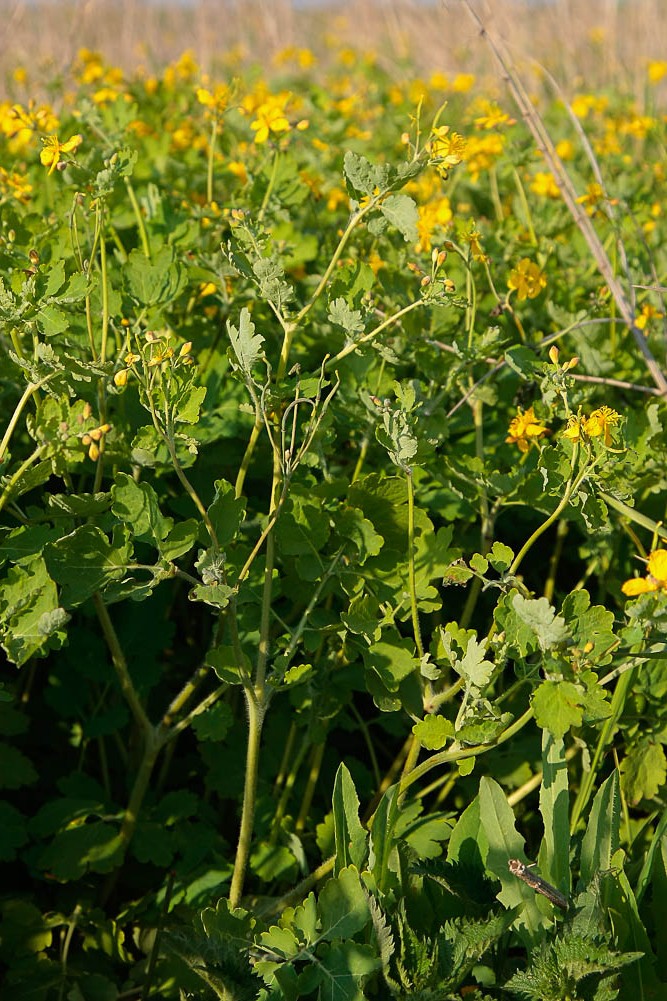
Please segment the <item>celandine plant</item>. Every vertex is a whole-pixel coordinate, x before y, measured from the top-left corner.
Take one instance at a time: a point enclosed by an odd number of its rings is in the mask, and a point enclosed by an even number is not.
[[[72,116],[27,103],[1,106],[0,339],[2,369],[0,642],[6,659],[0,703],[2,912],[0,948],[11,998],[443,998],[607,999],[663,996],[667,972],[659,912],[664,893],[666,597],[664,378],[655,360],[662,310],[653,276],[664,273],[662,120],[641,118],[619,96],[600,106],[585,127],[613,189],[633,207],[632,225],[613,216],[605,190],[586,189],[580,209],[605,247],[617,243],[643,297],[628,325],[589,259],[590,240],[518,123],[494,103],[439,80],[408,93],[369,62],[356,75],[278,88],[216,84],[184,58],[159,79],[126,81],[86,52]],[[581,187],[591,168],[564,115],[552,109],[562,157]],[[612,138],[630,132],[642,154],[629,163]]]

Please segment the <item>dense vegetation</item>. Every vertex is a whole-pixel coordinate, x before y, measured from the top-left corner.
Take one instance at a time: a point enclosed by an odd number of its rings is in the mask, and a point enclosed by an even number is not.
[[[346,52],[326,81],[307,77],[308,52],[290,55],[306,69],[283,82],[206,80],[187,56],[157,77],[128,78],[84,51],[73,83],[54,83],[51,103],[0,104],[1,610],[0,771],[0,951],[7,999],[111,1001],[117,998],[527,999],[561,1001],[663,998],[667,988],[667,839],[666,462],[663,288],[667,271],[665,120],[650,103],[667,64],[651,63],[643,106],[620,93],[580,93],[537,112],[513,77],[517,104],[485,96],[471,75],[400,84]]]

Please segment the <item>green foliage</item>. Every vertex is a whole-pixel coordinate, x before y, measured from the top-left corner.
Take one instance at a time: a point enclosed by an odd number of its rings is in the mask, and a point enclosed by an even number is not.
[[[386,997],[437,1001],[507,997],[592,1001],[662,998],[667,982],[667,776],[666,533],[667,444],[656,275],[664,275],[665,118],[647,103],[638,117],[621,95],[589,96],[583,121],[611,198],[596,189],[584,146],[560,106],[544,108],[560,147],[582,198],[574,218],[553,188],[525,126],[460,88],[411,90],[366,62],[322,81],[293,78],[274,88],[252,79],[218,87],[182,62],[157,80],[123,79],[88,52],[73,90],[51,88],[56,107],[0,106],[0,641],[4,660],[0,699],[0,955],[3,997],[46,1000],[135,997],[356,1001]],[[614,262],[599,257],[622,244]]]

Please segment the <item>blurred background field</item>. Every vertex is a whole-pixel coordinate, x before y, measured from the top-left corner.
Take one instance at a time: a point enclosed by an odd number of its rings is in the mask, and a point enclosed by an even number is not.
[[[159,74],[187,50],[202,72],[224,75],[259,65],[267,76],[297,67],[326,69],[333,62],[347,59],[351,65],[368,58],[401,81],[417,73],[496,75],[487,47],[459,0],[430,3],[416,0],[359,0],[336,3],[290,2],[286,0],[193,0],[189,2],[157,2],[146,0],[1,0],[0,79],[1,96],[20,99],[68,75],[81,49],[98,51],[106,62],[128,73]],[[667,57],[667,3],[663,0],[495,0],[476,5],[491,30],[503,37],[516,61],[527,70],[534,60],[548,70],[567,91],[612,87],[641,97],[647,82],[647,67]],[[661,81],[653,93],[663,104],[667,90],[667,81]]]

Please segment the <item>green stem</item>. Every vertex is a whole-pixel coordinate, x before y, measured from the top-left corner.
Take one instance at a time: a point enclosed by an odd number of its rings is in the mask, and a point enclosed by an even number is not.
[[[144,255],[149,259],[151,258],[150,245],[142,213],[132,184],[129,178],[125,177],[125,182],[126,188],[133,210],[140,236]]]
[[[247,697],[248,727],[248,742],[241,823],[229,896],[230,908],[237,908],[240,904],[251,845],[254,820],[259,762],[259,755],[264,709],[258,705],[256,699],[248,692]]]
[[[4,461],[5,456],[10,441],[19,419],[26,405],[32,396],[36,394],[39,389],[53,378],[57,374],[53,372],[34,383],[31,382],[27,385],[16,407],[0,444],[0,464]]]
[[[325,741],[323,740],[312,748],[311,763],[307,782],[298,816],[295,825],[295,831],[299,832],[304,829],[308,816],[319,777],[325,749]]]
[[[585,470],[575,480],[574,471],[578,454],[578,444],[574,445],[571,463],[571,474],[566,484],[563,497],[552,513],[533,533],[526,542],[515,558],[508,571],[508,575],[515,575],[522,561],[533,545],[556,520],[567,506],[574,491],[585,475]]]
[[[48,448],[48,444],[44,443],[36,448],[21,464],[5,484],[4,488],[0,497],[0,512],[11,497],[14,486],[21,478],[28,468],[34,464],[44,453]]]
[[[415,523],[414,486],[412,470],[406,468],[406,475],[408,498],[408,579],[410,594],[412,624],[414,637],[418,655],[421,660],[424,656],[424,650],[418,614],[415,563],[415,544],[414,533]]]
[[[218,127],[217,119],[214,114],[212,119],[211,134],[209,144],[207,170],[207,184],[206,191],[207,203],[210,205],[213,201],[213,190],[214,158]]]
[[[152,734],[154,729],[146,713],[130,676],[125,657],[106,606],[100,594],[96,592],[93,596],[93,602],[106,642],[111,654],[113,664],[123,695],[140,730],[145,737]]]

